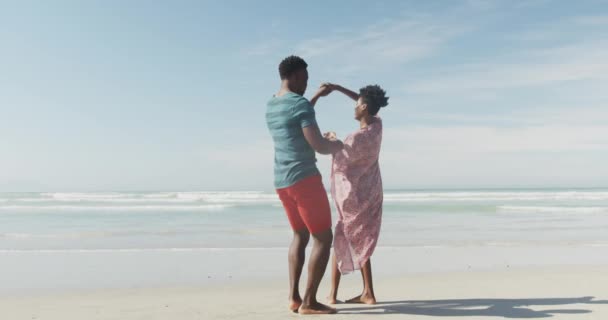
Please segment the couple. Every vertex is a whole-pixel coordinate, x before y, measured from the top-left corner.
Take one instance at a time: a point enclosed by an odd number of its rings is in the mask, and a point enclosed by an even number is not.
[[[382,135],[382,121],[376,116],[380,108],[388,105],[384,91],[378,85],[363,87],[358,94],[340,86],[328,83],[322,85],[310,101],[303,97],[307,87],[308,77],[307,64],[301,57],[291,56],[284,59],[279,66],[279,73],[282,81],[280,91],[267,103],[266,122],[274,142],[275,158],[274,170],[276,191],[282,203],[294,233],[288,256],[290,286],[289,309],[300,314],[335,314],[335,309],[318,302],[316,298],[318,288],[329,261],[332,239],[334,243],[334,255],[332,263],[332,287],[328,300],[334,305],[337,301],[337,291],[341,275],[361,268],[364,284],[363,294],[346,302],[375,304],[375,298],[373,290],[370,258],[375,248],[380,230],[383,194],[378,161]],[[316,121],[314,107],[319,98],[328,95],[333,91],[339,91],[356,101],[355,116],[361,127],[341,142],[332,131],[322,135]],[[331,191],[338,213],[338,220],[333,238],[330,204],[316,162],[315,152],[333,155],[331,179]],[[299,282],[305,260],[305,250],[311,236],[314,242],[308,265],[308,280],[304,297],[299,295]]]

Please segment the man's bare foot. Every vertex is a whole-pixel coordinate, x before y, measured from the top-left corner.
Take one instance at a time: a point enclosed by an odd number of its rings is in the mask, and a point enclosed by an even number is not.
[[[345,303],[358,304],[365,304],[372,305],[376,304],[376,300],[374,296],[370,294],[363,294],[348,300],[347,299]]]
[[[302,304],[301,298],[300,300],[295,299],[297,300],[291,299],[293,300],[290,300],[288,308],[289,308],[289,310],[295,313],[298,313],[298,310]]]
[[[324,305],[320,303],[317,302],[310,305],[306,305],[302,304],[298,310],[299,314],[304,315],[314,315],[329,314],[333,314],[337,313],[337,310],[328,306]]]

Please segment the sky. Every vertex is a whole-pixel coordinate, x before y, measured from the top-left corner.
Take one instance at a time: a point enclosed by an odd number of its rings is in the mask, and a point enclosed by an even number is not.
[[[291,53],[301,56],[309,63],[309,99],[322,82],[330,81],[355,90],[369,84],[380,84],[390,97],[389,106],[379,113],[385,123],[380,164],[386,189],[469,188],[541,188],[608,187],[608,0],[570,1],[303,1],[23,1],[0,1],[0,191],[91,191],[272,190],[273,146],[264,121],[266,101],[279,90],[278,63]],[[333,93],[316,104],[317,121],[323,131],[336,131],[341,139],[358,128],[353,116],[354,103],[338,93]],[[318,166],[328,181],[330,157],[318,155]]]

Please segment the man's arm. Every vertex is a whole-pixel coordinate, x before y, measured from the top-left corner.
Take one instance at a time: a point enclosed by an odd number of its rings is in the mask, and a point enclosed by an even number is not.
[[[332,91],[329,86],[325,85],[322,85],[311,99],[310,102],[313,107],[315,106],[318,99],[323,96],[327,96]]]
[[[307,141],[313,149],[317,152],[321,154],[332,154],[339,151],[343,149],[343,143],[339,140],[331,141],[323,137],[317,125],[314,124],[309,126],[302,128],[304,136]]]

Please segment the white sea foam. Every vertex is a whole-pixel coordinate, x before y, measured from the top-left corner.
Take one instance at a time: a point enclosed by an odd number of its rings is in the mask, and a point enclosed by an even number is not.
[[[73,239],[96,238],[118,237],[139,236],[174,236],[195,235],[199,235],[201,234],[200,230],[175,230],[157,231],[153,230],[147,231],[144,230],[106,231],[98,231],[73,232],[55,233],[0,233],[0,238],[15,239]]]
[[[51,198],[57,200],[77,201],[84,200],[98,200],[111,199],[132,197],[134,194],[120,193],[42,193],[41,196]]]
[[[499,206],[497,210],[504,212],[510,212],[533,213],[608,213],[608,207],[576,207],[554,206]]]
[[[176,194],[177,199],[184,199],[208,202],[217,203],[271,203],[278,202],[278,196],[272,193],[252,192],[181,192]]]
[[[263,247],[241,248],[217,248],[195,247],[192,248],[188,247],[182,248],[126,248],[104,249],[0,249],[0,254],[4,254],[21,253],[25,254],[30,253],[125,253],[148,252],[202,252],[247,251],[284,251],[285,247]]]
[[[231,205],[221,204],[209,204],[205,205],[136,205],[126,206],[104,205],[86,206],[88,205],[41,205],[37,206],[25,205],[4,205],[0,206],[0,211],[8,211],[10,210],[21,211],[25,210],[30,211],[213,211],[222,210],[231,207]]]
[[[135,193],[43,193],[36,197],[26,197],[10,199],[0,199],[0,201],[30,202],[34,203],[43,202],[81,202],[110,203],[214,203],[221,203],[225,204],[236,203],[275,203],[279,201],[277,195],[273,193],[253,192],[162,192],[158,193],[145,193],[141,194]]]
[[[53,249],[0,249],[0,254],[78,254],[101,253],[135,253],[156,252],[163,253],[181,252],[204,253],[243,252],[267,252],[271,251],[279,253],[286,251],[284,246],[276,246],[272,247],[180,247],[158,248],[103,248],[89,249],[75,248]],[[418,249],[431,250],[452,250],[455,246],[448,245],[425,245],[403,246],[378,246],[376,250],[383,251],[394,251]],[[471,247],[484,248],[500,247],[511,248],[515,247],[534,248],[539,244],[527,243],[509,243],[503,242],[501,243],[481,243]],[[608,243],[602,242],[590,242],[588,243],[579,243],[575,245],[559,244],[544,244],[559,247],[608,247]],[[461,248],[469,247],[467,246],[456,246]]]
[[[21,197],[8,196],[0,194],[0,203],[12,203],[16,202],[27,203],[85,203],[89,202],[100,203],[167,204],[232,204],[243,205],[266,204],[281,204],[276,193],[268,192],[161,192],[139,193],[126,193],[110,192],[108,193],[48,193],[21,195]],[[402,192],[392,191],[385,191],[384,197],[385,203],[412,203],[445,202],[498,202],[525,201],[608,201],[608,191],[406,191]]]
[[[592,191],[562,191],[540,192],[512,192],[491,191],[487,192],[403,192],[395,193],[387,192],[384,196],[385,201],[392,202],[422,202],[445,201],[580,201],[586,201],[603,200],[608,201],[608,192]]]

